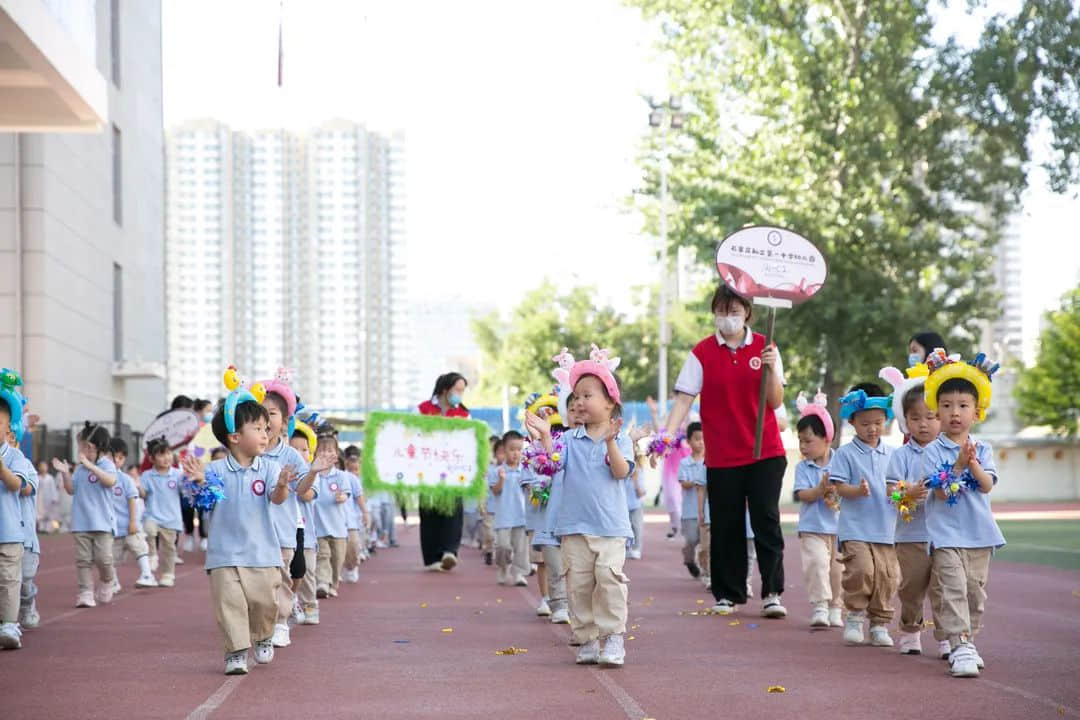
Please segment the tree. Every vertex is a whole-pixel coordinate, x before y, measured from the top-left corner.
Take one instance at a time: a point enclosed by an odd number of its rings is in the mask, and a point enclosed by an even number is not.
[[[1046,314],[1046,328],[1041,332],[1036,365],[1027,369],[1021,369],[1016,389],[1019,416],[1026,424],[1050,426],[1056,434],[1073,438],[1077,436],[1080,419],[1080,287],[1065,295],[1059,309]]]
[[[695,247],[702,262],[712,263],[718,241],[744,224],[777,224],[802,232],[824,252],[831,270],[825,289],[809,303],[779,315],[778,332],[790,384],[799,389],[825,388],[833,404],[850,383],[875,378],[881,365],[901,363],[908,336],[927,327],[941,330],[953,348],[969,353],[983,323],[999,314],[992,273],[992,254],[1007,217],[1016,209],[1029,171],[1028,136],[1039,121],[1051,132],[1055,153],[1048,171],[1059,191],[1080,176],[1080,108],[1076,83],[1080,73],[1080,20],[1068,0],[1027,0],[1016,17],[995,16],[987,23],[977,48],[967,52],[953,41],[935,45],[928,0],[630,0],[662,29],[661,47],[671,59],[672,91],[683,95],[692,111],[673,145],[670,184],[675,207],[671,218],[670,245]],[[644,194],[656,196],[657,179],[653,161],[647,162]],[[648,225],[655,226],[655,208],[648,208]]]

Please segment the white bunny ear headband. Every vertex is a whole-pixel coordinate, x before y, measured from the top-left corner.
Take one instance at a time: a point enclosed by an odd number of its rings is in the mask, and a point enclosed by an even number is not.
[[[893,390],[893,414],[896,419],[901,432],[907,435],[909,431],[903,409],[904,399],[908,393],[914,389],[923,387],[927,379],[928,369],[925,364],[919,364],[908,369],[907,379],[900,370],[891,366],[883,368],[879,373],[879,377],[889,383]]]

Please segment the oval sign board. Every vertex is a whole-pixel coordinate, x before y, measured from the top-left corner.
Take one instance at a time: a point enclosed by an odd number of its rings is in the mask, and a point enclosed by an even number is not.
[[[725,284],[740,295],[750,298],[775,298],[799,304],[813,297],[824,285],[827,275],[827,267],[823,255],[805,237],[784,228],[773,226],[748,226],[728,235],[721,243],[717,251],[716,261],[717,269]]]
[[[176,449],[187,445],[195,436],[199,429],[199,418],[193,411],[185,409],[176,409],[164,413],[156,418],[149,424],[144,432],[144,444],[155,438],[164,438],[171,449]]]

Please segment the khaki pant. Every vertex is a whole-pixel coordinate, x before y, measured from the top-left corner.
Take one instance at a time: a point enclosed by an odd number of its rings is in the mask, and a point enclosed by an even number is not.
[[[253,643],[269,639],[273,633],[277,609],[276,600],[281,580],[281,574],[278,568],[221,567],[210,570],[211,597],[217,623],[224,639],[224,648],[226,653],[238,652],[249,648]]]
[[[903,542],[895,544],[901,578],[898,593],[901,605],[900,628],[903,632],[914,633],[922,631],[924,623],[923,612],[930,584],[934,583],[932,569],[932,560],[927,550],[927,543]],[[936,607],[931,603],[935,639],[939,641],[947,639],[940,627]]]
[[[347,538],[338,538],[326,536],[318,538],[318,548],[316,574],[317,587],[323,589],[332,589],[336,592],[339,586],[341,572],[344,562]]]
[[[698,565],[703,576],[707,577],[711,576],[710,556],[711,534],[710,524],[707,524],[703,526],[699,526],[698,561]]]
[[[830,607],[837,608],[843,607],[842,577],[844,567],[840,562],[837,548],[836,535],[804,532],[799,534],[804,581],[811,605],[816,606],[820,603],[828,603]]]
[[[481,506],[482,521],[481,524],[481,552],[486,553],[493,552],[495,541],[494,528],[494,514],[486,511],[485,506]]]
[[[317,585],[316,576],[317,562],[317,550],[313,548],[304,548],[304,555],[306,570],[296,593],[305,612],[318,610],[318,601],[316,595]]]
[[[112,549],[113,536],[111,532],[98,531],[73,533],[78,586],[80,592],[93,591],[94,587],[92,570],[96,565],[102,585],[111,584],[115,578]]]
[[[141,533],[136,533],[121,537],[113,537],[112,551],[114,566],[120,565],[123,552],[125,548],[129,551],[136,560],[141,557],[149,555],[149,549],[147,541]]]
[[[159,557],[158,570],[162,578],[175,578],[175,570],[177,531],[172,529],[162,528],[154,521],[148,518],[143,521],[151,559]]]
[[[549,545],[543,545],[541,552],[547,571],[549,606],[553,611],[567,608],[567,600],[566,581],[561,552],[559,546]]]
[[[872,625],[888,625],[893,618],[894,612],[891,602],[899,583],[899,569],[894,545],[845,540],[842,547],[841,561],[844,565],[842,580],[845,606],[849,612],[866,612]]]
[[[566,581],[571,627],[575,641],[584,643],[614,634],[624,634],[626,626],[629,578],[622,572],[625,559],[626,538],[572,535],[561,537],[562,556]]]
[[[348,529],[348,534],[344,559],[344,569],[351,570],[357,568],[359,564],[359,557],[362,546],[362,537],[360,529]]]
[[[932,557],[932,569],[933,579],[929,587],[932,606],[936,612],[936,623],[953,648],[962,643],[973,640],[980,630],[985,605],[991,548],[935,548]]]
[[[22,562],[24,547],[22,542],[0,544],[0,623],[18,623],[19,615],[21,584]]]
[[[282,562],[280,585],[276,597],[277,610],[276,623],[286,625],[292,612],[295,597],[292,588],[292,580],[290,574],[290,565],[296,551],[292,548],[281,547]]]
[[[525,527],[521,526],[510,528],[503,528],[495,530],[495,564],[502,570],[510,570],[512,582],[521,578],[527,578],[530,574],[530,561],[528,540]]]

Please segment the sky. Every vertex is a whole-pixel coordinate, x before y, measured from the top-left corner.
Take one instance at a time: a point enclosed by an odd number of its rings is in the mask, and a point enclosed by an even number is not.
[[[382,131],[404,130],[407,150],[407,209],[410,294],[414,301],[445,299],[510,307],[546,277],[568,284],[597,286],[599,300],[627,310],[631,287],[656,281],[656,240],[640,233],[640,220],[622,207],[641,175],[634,162],[640,136],[649,129],[642,93],[662,94],[665,84],[664,62],[653,46],[651,30],[636,13],[613,0],[548,0],[541,2],[406,0],[284,0],[284,84],[277,88],[278,1],[272,0],[163,0],[165,127],[196,117],[213,117],[239,128],[283,126],[302,129],[333,117],[346,117]],[[1024,246],[1023,278],[1026,344],[1030,349],[1038,331],[1038,316],[1080,280],[1080,200],[1051,194],[1037,171],[1016,224]],[[947,19],[949,26],[972,27],[959,17]]]

